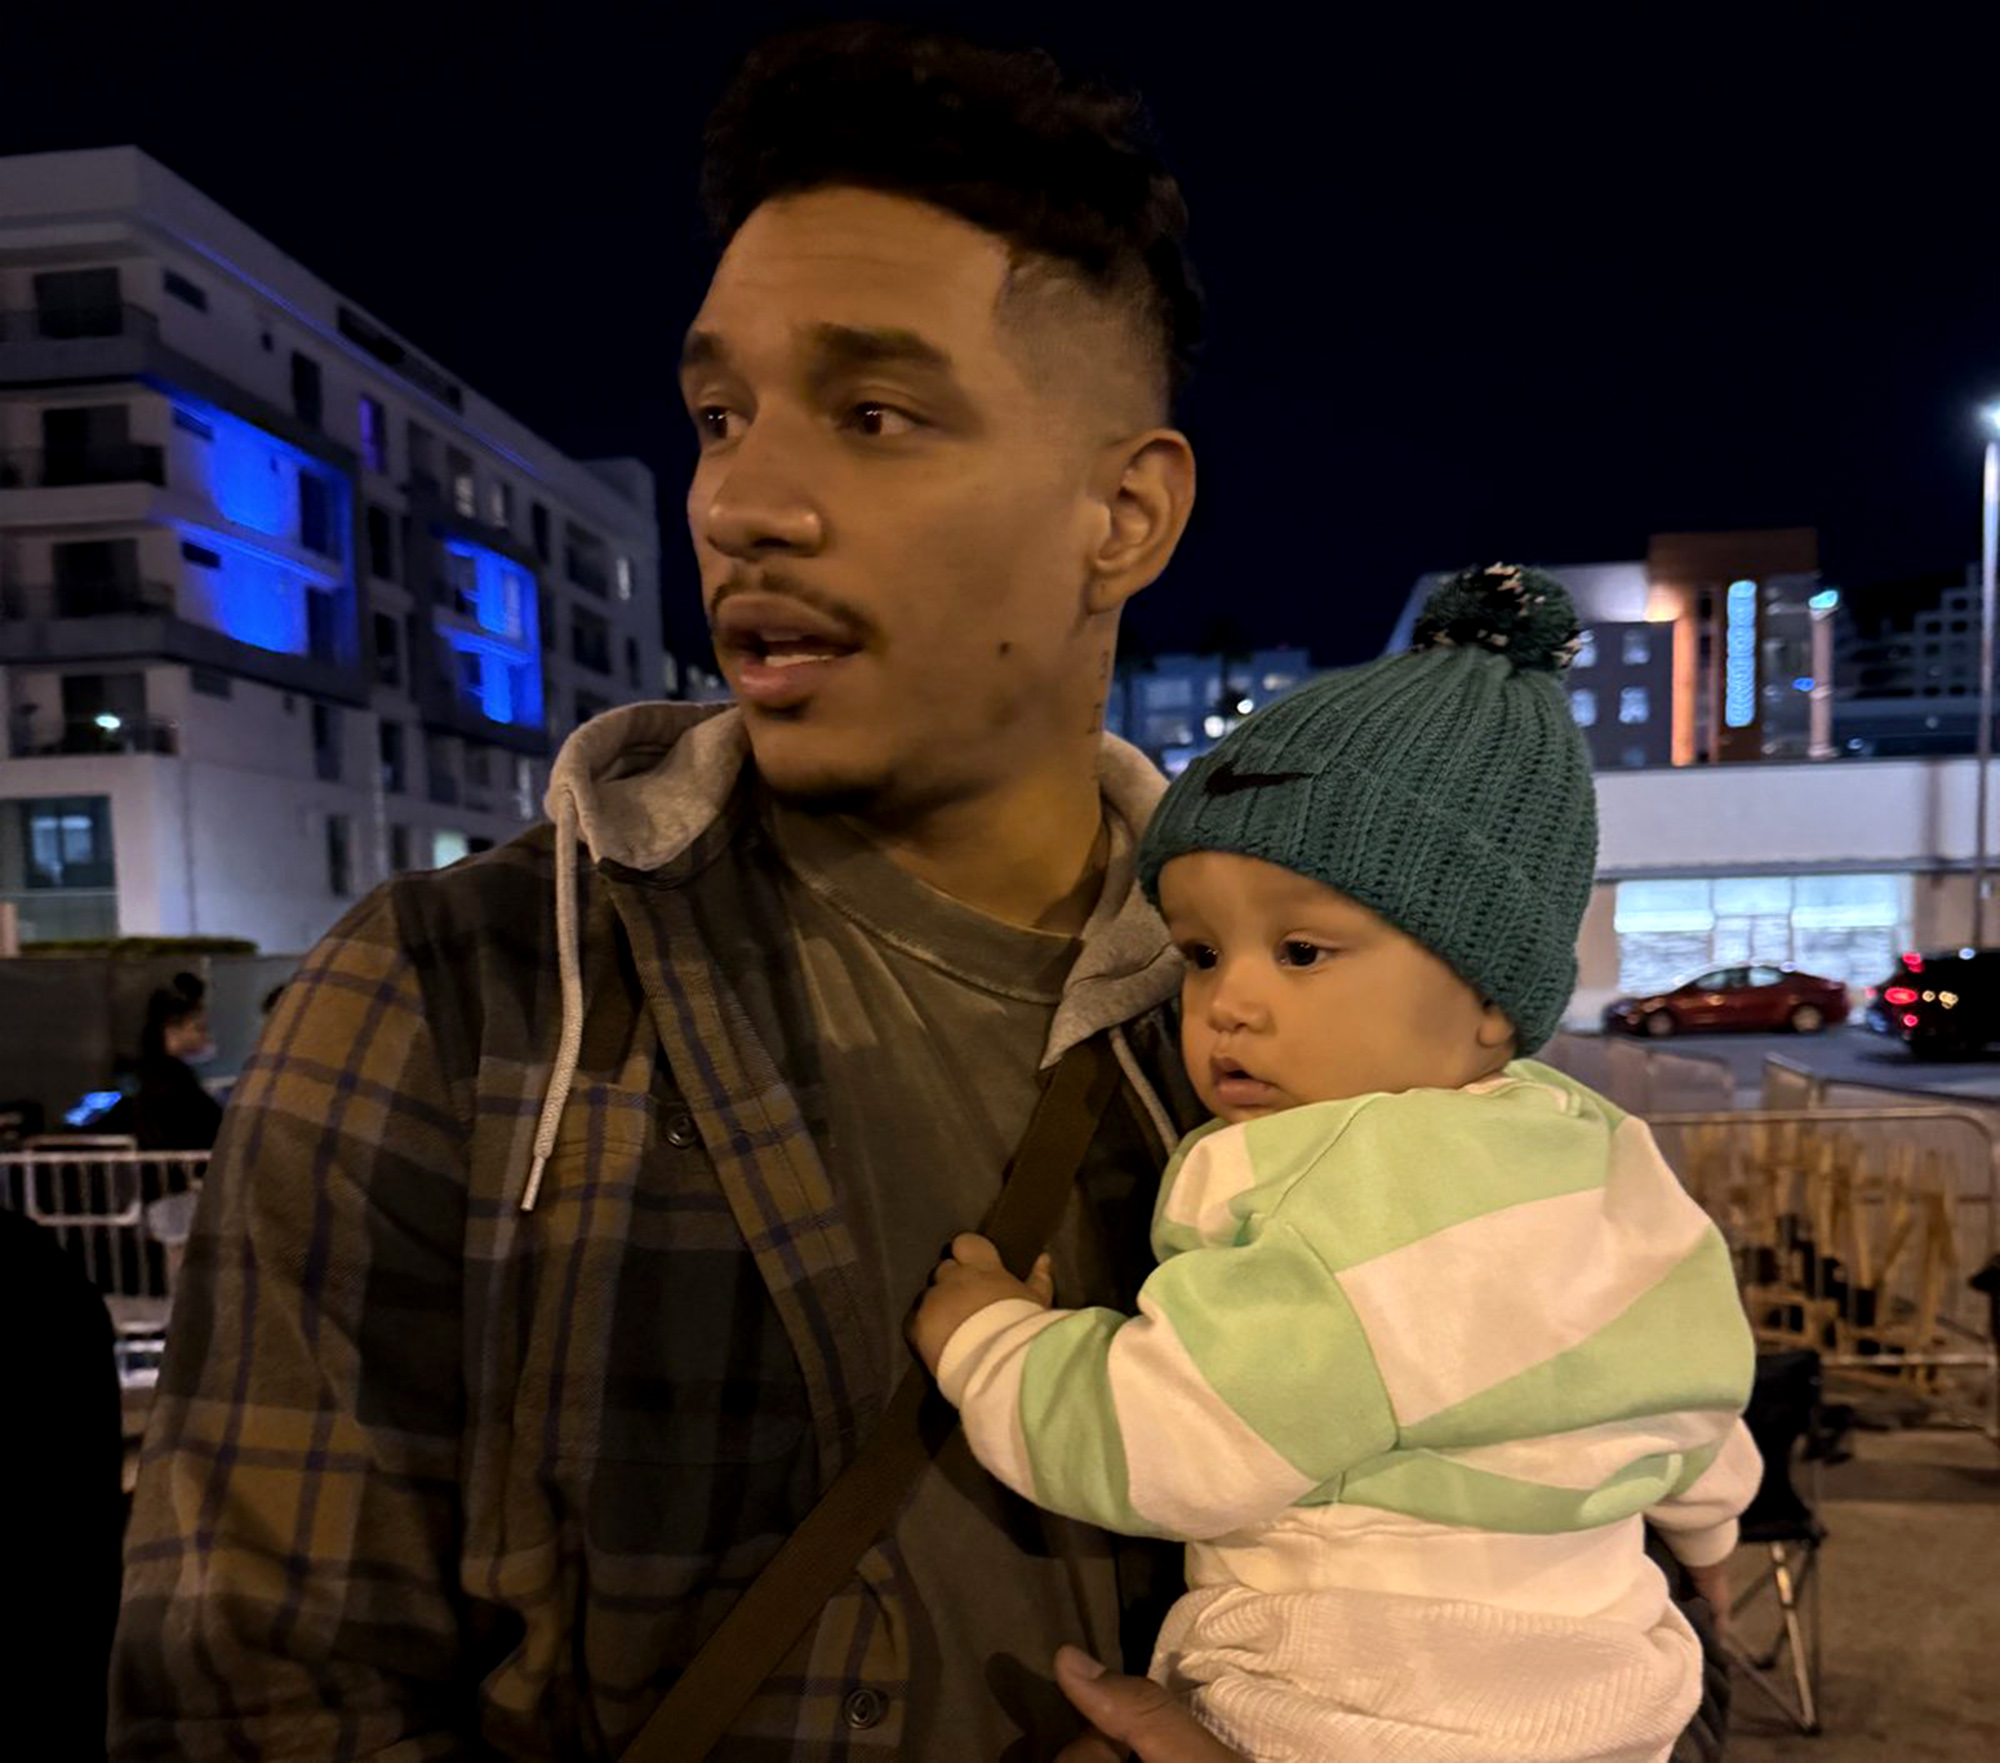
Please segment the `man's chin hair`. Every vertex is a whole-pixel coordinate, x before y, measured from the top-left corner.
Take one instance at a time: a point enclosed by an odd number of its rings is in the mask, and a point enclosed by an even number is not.
[[[773,798],[786,806],[807,812],[833,814],[868,819],[884,800],[885,790],[879,785],[858,783],[833,777],[781,779],[765,775],[765,783]]]
[[[832,813],[865,817],[882,806],[891,793],[889,778],[864,772],[859,766],[807,762],[783,764],[758,763],[757,770],[774,799],[794,808],[819,813]]]

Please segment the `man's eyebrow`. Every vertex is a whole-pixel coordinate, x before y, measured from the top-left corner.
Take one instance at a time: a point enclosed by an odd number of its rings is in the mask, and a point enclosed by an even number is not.
[[[683,375],[704,367],[727,364],[729,358],[727,347],[715,333],[691,329],[684,339],[680,357],[679,372]]]
[[[815,377],[823,377],[826,373],[872,366],[897,366],[912,367],[947,375],[953,372],[952,358],[944,349],[913,331],[897,328],[863,328],[827,323],[812,326],[809,336],[815,358]]]
[[[955,372],[949,352],[914,331],[894,327],[874,328],[824,323],[811,326],[806,335],[813,356],[810,378],[817,384],[841,373],[869,367],[902,366],[949,377]],[[684,339],[678,368],[681,377],[708,367],[729,368],[732,358],[725,340],[713,331],[691,330]]]

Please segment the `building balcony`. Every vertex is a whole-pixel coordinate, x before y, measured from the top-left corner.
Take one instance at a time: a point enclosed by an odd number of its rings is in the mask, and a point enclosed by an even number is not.
[[[0,893],[0,902],[15,905],[22,943],[115,937],[119,930],[116,888],[32,888]]]
[[[0,312],[0,384],[28,384],[135,377],[143,371],[160,329],[154,313],[130,304],[109,303],[99,306]]]
[[[76,755],[157,754],[172,755],[178,752],[178,726],[171,720],[147,716],[119,716],[106,713],[95,717],[18,723],[10,733],[9,750],[12,759]]]
[[[31,449],[0,452],[0,489],[49,489],[99,485],[145,483],[160,487],[165,485],[165,449],[157,444],[126,442],[66,449]]]
[[[533,573],[539,564],[535,554],[520,541],[510,529],[463,510],[454,501],[448,489],[432,472],[415,468],[401,484],[413,519],[439,536],[455,536],[496,551]]]
[[[177,609],[174,585],[155,581],[110,580],[80,582],[0,585],[0,618],[8,621],[170,615]]]

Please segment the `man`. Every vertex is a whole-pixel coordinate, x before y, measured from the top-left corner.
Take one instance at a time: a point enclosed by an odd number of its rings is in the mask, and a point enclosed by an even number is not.
[[[1068,85],[1051,64],[877,27],[844,27],[775,45],[754,59],[714,120],[706,192],[724,252],[687,339],[682,390],[701,445],[687,506],[707,611],[738,709],[643,705],[597,718],[566,744],[549,791],[554,822],[442,874],[397,879],[348,915],[291,982],[232,1106],[203,1200],[137,1498],[113,1688],[116,1756],[607,1757],[621,1753],[729,1606],[868,1435],[909,1362],[900,1327],[943,1242],[984,1215],[1049,1066],[1079,1039],[1113,1036],[1124,1073],[1052,1249],[1069,1300],[1130,1303],[1161,1157],[1194,1113],[1162,1015],[1178,964],[1132,883],[1132,847],[1161,781],[1102,727],[1120,610],[1167,565],[1193,504],[1193,454],[1168,412],[1198,326],[1178,193],[1121,102]],[[1074,1654],[1051,1676],[1059,1643],[1144,1665],[1150,1555],[1013,1500],[953,1441],[714,1754],[725,1759],[1046,1756],[1082,1730],[1063,1691],[1156,1759],[1225,1756],[1181,1713]]]

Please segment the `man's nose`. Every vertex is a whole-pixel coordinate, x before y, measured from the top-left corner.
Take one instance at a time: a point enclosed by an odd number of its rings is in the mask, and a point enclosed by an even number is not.
[[[698,485],[707,502],[697,501],[693,510],[698,538],[732,559],[747,560],[772,552],[813,554],[825,541],[825,521],[815,500],[808,493],[799,461],[791,455],[778,424],[759,424],[736,446],[716,477]]]

